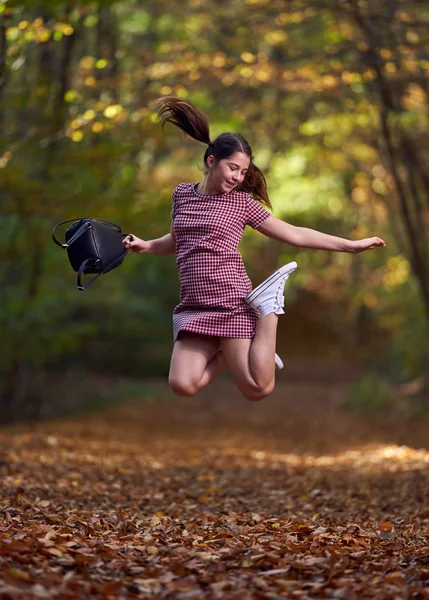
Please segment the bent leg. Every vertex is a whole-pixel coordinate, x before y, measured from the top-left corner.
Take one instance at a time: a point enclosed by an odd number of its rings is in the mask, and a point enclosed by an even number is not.
[[[238,388],[245,397],[250,400],[259,400],[267,396],[273,391],[275,383],[275,354],[278,317],[274,312],[259,318],[253,339],[233,338],[220,338],[220,347],[226,363]]]
[[[177,339],[174,345],[170,364],[169,385],[176,394],[180,396],[193,396],[212,381],[225,367],[225,363],[219,347],[219,338],[215,337],[183,332],[179,339]]]

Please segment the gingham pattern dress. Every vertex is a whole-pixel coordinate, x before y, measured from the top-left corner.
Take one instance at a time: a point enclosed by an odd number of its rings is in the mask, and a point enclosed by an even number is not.
[[[271,215],[249,193],[234,191],[218,195],[203,195],[196,191],[196,183],[179,185],[173,192],[173,204],[171,213],[176,241],[176,260],[180,281],[180,304],[173,310],[173,332],[175,341],[181,331],[185,331],[212,336],[242,338],[250,338],[254,336],[257,317],[245,301],[246,296],[251,292],[252,286],[237,248],[246,225],[257,228]]]

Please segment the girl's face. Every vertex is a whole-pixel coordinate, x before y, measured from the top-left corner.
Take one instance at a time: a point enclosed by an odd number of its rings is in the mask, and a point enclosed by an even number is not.
[[[226,158],[216,161],[213,156],[208,156],[207,163],[210,168],[210,176],[213,187],[219,194],[229,192],[243,181],[250,164],[250,158],[245,154],[241,152],[236,152]]]

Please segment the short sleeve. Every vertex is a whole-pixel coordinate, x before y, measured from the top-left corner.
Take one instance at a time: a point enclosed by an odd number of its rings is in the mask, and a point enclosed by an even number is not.
[[[247,200],[247,205],[246,220],[245,224],[255,229],[259,227],[269,216],[271,216],[270,212],[267,210],[249,194]]]

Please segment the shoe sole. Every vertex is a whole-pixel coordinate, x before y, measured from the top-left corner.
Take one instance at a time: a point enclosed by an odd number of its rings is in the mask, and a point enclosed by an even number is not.
[[[264,284],[260,284],[254,291],[250,293],[246,300],[248,304],[252,303],[255,299],[259,297],[266,289],[276,281],[285,275],[293,272],[297,267],[297,263],[293,261],[282,267],[275,272],[268,278]],[[263,287],[259,286],[263,285]]]

